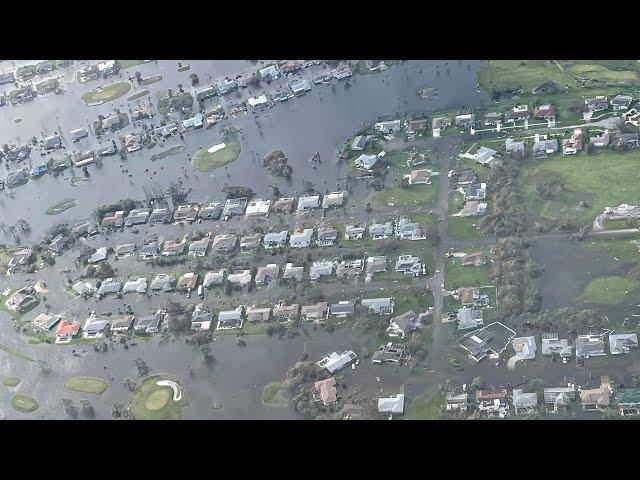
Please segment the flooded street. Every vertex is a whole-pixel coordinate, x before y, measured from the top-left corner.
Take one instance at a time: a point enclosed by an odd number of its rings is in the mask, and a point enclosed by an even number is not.
[[[250,186],[259,196],[275,181],[283,194],[295,193],[305,180],[323,179],[323,183],[315,182],[318,188],[330,188],[346,175],[346,168],[336,162],[335,153],[352,133],[365,124],[377,121],[378,117],[400,113],[450,108],[477,104],[487,98],[476,91],[476,70],[481,62],[451,62],[449,74],[442,72],[438,77],[436,66],[441,67],[445,62],[425,61],[407,61],[375,75],[352,77],[350,89],[341,82],[324,85],[315,85],[307,95],[280,103],[258,114],[259,128],[253,114],[228,119],[211,128],[184,135],[184,149],[176,155],[152,162],[150,156],[183,142],[174,137],[164,145],[129,154],[124,162],[117,156],[105,157],[103,165],[90,167],[90,181],[71,185],[71,177],[83,175],[81,169],[71,168],[58,177],[47,175],[12,190],[14,198],[8,197],[8,191],[0,192],[0,215],[4,223],[13,224],[20,218],[28,219],[33,230],[22,241],[36,241],[51,225],[85,217],[96,207],[126,197],[144,199],[142,188],[151,181],[164,187],[180,177],[192,192],[190,199],[196,202],[218,197],[225,184]],[[99,84],[95,81],[84,84],[75,83],[65,86],[67,93],[39,98],[30,103],[0,108],[0,121],[3,125],[1,143],[14,142],[18,136],[23,142],[35,135],[50,134],[59,126],[66,137],[70,130],[92,123],[100,113],[105,115],[117,108],[127,111],[126,96],[96,107],[86,107],[79,97]],[[144,77],[161,74],[164,79],[147,87],[135,87],[130,93],[146,88],[150,90],[153,103],[157,103],[159,91],[165,92],[181,83],[187,91],[201,89],[209,84],[208,75],[215,79],[252,67],[249,62],[191,62],[191,71],[177,73],[177,61],[160,61],[123,70],[123,78],[139,70]],[[239,159],[226,168],[211,173],[197,172],[188,160],[200,147],[208,147],[221,141],[220,129],[230,124],[238,128],[242,150]],[[293,169],[292,181],[277,180],[266,175],[260,164],[262,157],[274,149],[283,149]],[[59,215],[51,216],[44,214],[47,208],[65,199],[76,199],[76,206]],[[98,141],[92,135],[76,144],[68,142],[67,151],[94,149]],[[425,85],[439,89],[438,94],[432,101],[424,101],[416,92]],[[310,169],[308,160],[316,151],[320,153],[321,163],[316,171]],[[200,78],[200,85],[193,90],[189,83],[189,74],[196,72]],[[251,87],[241,91],[243,99],[263,91]],[[240,100],[233,95],[206,104]],[[31,163],[38,164],[40,154],[32,153]],[[116,133],[125,134],[132,130],[130,126]],[[117,81],[113,78],[100,81],[106,84]],[[23,118],[16,124],[14,118]]]

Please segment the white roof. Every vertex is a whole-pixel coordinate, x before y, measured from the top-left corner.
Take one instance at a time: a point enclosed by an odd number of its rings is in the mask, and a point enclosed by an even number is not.
[[[245,214],[246,216],[259,215],[266,215],[269,211],[270,206],[272,201],[268,200],[257,199],[250,202],[247,206]]]
[[[396,397],[384,397],[378,399],[378,411],[381,413],[404,413],[404,400],[405,398],[404,394],[397,394]]]
[[[261,95],[257,97],[252,97],[247,100],[248,103],[251,107],[256,106],[262,105],[266,103],[267,103],[267,99],[265,95]]]

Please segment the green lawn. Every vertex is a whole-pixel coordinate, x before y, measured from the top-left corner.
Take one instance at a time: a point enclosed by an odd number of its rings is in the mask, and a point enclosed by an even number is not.
[[[444,392],[441,391],[439,387],[432,387],[421,395],[415,397],[412,402],[412,407],[411,420],[437,420],[441,418],[443,409],[445,405],[446,399]]]
[[[604,276],[593,279],[585,288],[582,295],[578,299],[585,302],[612,305],[620,304],[628,294],[637,292],[637,283],[628,277],[615,276]]]
[[[132,101],[145,96],[149,94],[149,90],[147,90],[145,89],[135,94],[128,97],[127,96],[127,101]]]
[[[378,205],[385,206],[391,203],[396,207],[408,208],[424,206],[434,206],[437,198],[438,186],[439,181],[438,177],[431,177],[431,185],[410,185],[404,188],[400,186],[400,179],[391,186],[374,195],[374,202]]]
[[[425,311],[434,304],[434,301],[432,292],[426,289],[422,290],[415,289],[408,291],[398,291],[388,294],[394,298],[394,316],[396,316],[411,310],[417,313],[421,313]]]
[[[593,155],[583,154],[568,158],[557,156],[537,162],[532,168],[526,168],[521,180],[528,210],[543,219],[556,223],[564,218],[573,219],[583,226],[590,226],[595,218],[608,206],[617,206],[624,203],[634,204],[635,200],[640,197],[640,170],[638,166],[640,159],[640,149],[623,153],[608,151]],[[556,176],[564,186],[555,188],[550,198],[541,200],[536,191],[536,182],[541,179],[548,178],[552,175]],[[588,207],[578,210],[581,200],[587,201]]]
[[[108,385],[104,380],[98,378],[84,377],[72,377],[65,382],[65,387],[70,390],[96,394],[100,395],[107,389]]]
[[[604,254],[608,256],[612,263],[617,264],[617,262],[638,263],[640,260],[640,248],[636,240],[614,239],[602,239],[600,238],[596,240],[588,240],[585,244],[586,248],[597,253]]]
[[[131,84],[128,82],[120,82],[102,87],[99,87],[89,92],[85,93],[81,98],[88,104],[96,102],[106,102],[114,100],[127,94],[131,88]]]
[[[170,380],[175,381],[183,387],[181,382],[175,377],[168,375],[153,375],[142,382],[133,394],[130,401],[129,407],[136,420],[180,420],[182,416],[182,409],[190,405],[186,393],[182,388],[182,398],[177,402],[173,400],[173,393],[171,388],[167,386],[158,386],[155,381],[162,380]],[[168,396],[164,393],[158,393],[166,390],[170,395]]]
[[[12,387],[16,386],[21,382],[20,378],[14,377],[7,377],[3,378],[2,383],[4,386],[8,386]]]
[[[230,142],[225,144],[225,147],[210,154],[207,149],[202,149],[197,152],[193,159],[193,164],[196,169],[203,171],[209,172],[226,165],[236,160],[241,152],[241,146],[239,142],[235,141]]]
[[[447,232],[449,237],[460,240],[462,239],[479,238],[483,236],[478,226],[481,217],[449,217],[447,225]]]
[[[147,60],[120,60],[120,65],[122,70],[130,68],[136,66],[144,64],[148,62]]]
[[[261,322],[257,323],[244,321],[242,329],[235,329],[215,330],[215,335],[236,335],[242,332],[246,335],[264,335],[269,327],[270,326],[279,324],[276,322]]]
[[[566,84],[571,89],[576,89],[582,86],[582,82],[575,77],[583,77],[587,79],[587,85],[591,87],[595,84],[618,83],[626,85],[638,85],[639,80],[634,71],[622,71],[609,69],[611,63],[596,61],[559,61],[561,68],[553,61],[545,60],[493,60],[483,64],[478,72],[478,81],[483,89],[489,91],[494,88],[499,90],[522,87],[526,92],[530,92],[539,85],[547,81],[552,81],[562,88]],[[626,64],[618,63],[617,68],[624,67]]]
[[[490,274],[490,264],[488,263],[480,267],[470,266],[462,266],[461,258],[450,257],[445,260],[445,288],[449,290],[461,287],[475,287],[491,285]],[[467,253],[475,253],[471,251]]]
[[[139,85],[143,85],[144,86],[152,84],[162,80],[162,75],[157,75],[155,76],[150,77],[146,78],[143,78],[139,83]]]
[[[287,401],[284,395],[285,386],[284,382],[272,382],[264,387],[262,395],[262,400],[263,404],[273,407],[283,407],[287,405]]]
[[[10,403],[11,407],[18,411],[22,413],[31,413],[39,408],[38,402],[32,397],[28,395],[22,394],[17,394],[10,398]]]

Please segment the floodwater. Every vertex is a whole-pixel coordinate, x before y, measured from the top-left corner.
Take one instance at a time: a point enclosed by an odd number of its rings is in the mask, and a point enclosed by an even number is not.
[[[36,242],[51,225],[88,216],[96,206],[128,197],[143,199],[143,187],[151,181],[165,187],[180,176],[191,190],[190,201],[203,201],[220,196],[224,184],[246,185],[260,195],[275,182],[283,195],[296,192],[305,180],[313,181],[318,188],[330,188],[345,177],[345,171],[335,159],[335,152],[353,132],[383,116],[477,105],[487,99],[476,90],[476,72],[480,61],[449,62],[448,69],[443,61],[407,61],[374,76],[352,76],[350,89],[339,82],[314,87],[307,95],[284,102],[258,114],[259,127],[253,114],[228,120],[212,128],[184,136],[184,149],[178,154],[152,163],[150,156],[181,142],[174,138],[165,145],[130,154],[123,163],[118,156],[106,157],[102,167],[90,167],[90,182],[71,186],[71,176],[83,176],[79,168],[56,177],[48,175],[12,190],[14,198],[0,191],[0,222],[13,225],[20,217],[30,221],[31,235],[22,237],[22,243]],[[0,388],[0,418],[65,418],[61,398],[89,398],[99,418],[110,418],[113,402],[127,403],[130,393],[121,385],[124,378],[138,378],[134,360],[141,356],[154,372],[175,374],[183,380],[191,405],[183,413],[183,418],[224,419],[289,419],[297,416],[290,408],[268,408],[261,403],[262,388],[268,383],[283,379],[287,369],[306,351],[315,362],[325,354],[373,342],[345,328],[331,334],[310,330],[310,336],[281,340],[265,336],[247,336],[245,349],[235,346],[235,336],[218,337],[213,346],[214,364],[206,365],[199,350],[179,340],[163,344],[158,337],[125,351],[120,345],[105,353],[96,353],[90,345],[60,346],[30,345],[14,332],[10,319],[0,311],[0,343],[48,362],[54,371],[44,377],[36,364],[0,351],[0,375],[21,377],[20,386]],[[117,109],[128,110],[126,96],[98,107],[85,107],[80,95],[102,84],[114,83],[114,78],[80,84],[72,80],[81,65],[75,64],[62,81],[66,94],[39,98],[29,104],[0,108],[0,144],[22,141],[61,130],[65,134]],[[200,78],[199,90],[219,78],[256,68],[247,61],[193,61],[188,72],[177,73],[177,61],[158,61],[123,71],[125,77],[139,70],[144,77],[161,74],[164,80],[146,87],[134,87],[130,95],[143,88],[150,89],[154,105],[167,88],[177,89],[178,82],[190,91],[189,74],[196,72]],[[212,174],[194,171],[188,160],[196,150],[221,142],[220,127],[231,124],[240,129],[241,155],[237,161]],[[364,360],[355,372],[348,368],[344,376],[368,391],[397,390],[409,379],[407,369],[376,368]],[[277,148],[283,150],[293,168],[292,182],[274,180],[259,165],[263,155]],[[106,392],[99,396],[66,391],[63,381],[72,376],[113,377]],[[36,397],[41,407],[31,414],[20,414],[9,407],[9,398],[17,391]],[[46,216],[45,209],[67,198],[77,199],[77,206],[57,216]],[[97,147],[98,140],[93,135],[66,150],[86,150]],[[434,100],[427,102],[416,94],[425,85],[439,89]],[[317,150],[322,162],[317,171],[310,169],[308,160]],[[242,91],[243,99],[261,92],[249,89]],[[192,378],[185,373],[188,363],[197,371]],[[224,404],[221,410],[210,410],[213,400]],[[70,350],[86,350],[86,356],[74,357]],[[30,163],[37,164],[39,154],[34,150]],[[131,133],[133,125],[117,133]]]
[[[307,95],[284,102],[258,114],[258,120],[250,113],[236,119],[231,118],[211,128],[185,135],[184,148],[179,154],[152,163],[150,156],[181,142],[177,138],[169,140],[166,145],[129,154],[123,163],[117,155],[105,158],[102,167],[90,167],[90,181],[71,186],[71,176],[83,176],[81,169],[70,169],[58,177],[47,175],[12,190],[14,197],[10,198],[7,191],[0,193],[0,215],[4,223],[13,224],[20,218],[27,219],[32,227],[31,235],[22,237],[23,243],[35,241],[52,225],[85,217],[98,205],[115,201],[123,197],[144,198],[143,187],[152,181],[164,187],[181,176],[186,186],[192,189],[191,200],[200,201],[218,197],[225,184],[249,186],[260,196],[270,184],[277,183],[283,194],[293,193],[301,188],[304,180],[310,180],[319,188],[331,188],[346,176],[346,168],[336,161],[335,153],[350,135],[364,125],[377,121],[379,117],[411,112],[452,108],[477,104],[487,99],[475,89],[478,61],[449,62],[447,75],[443,61],[407,61],[375,75],[351,77],[351,88],[345,88],[343,81],[327,85],[315,85]],[[114,78],[80,84],[70,81],[81,65],[74,65],[63,81],[68,92],[63,95],[43,97],[23,105],[0,108],[0,144],[50,134],[58,128],[67,136],[69,131],[92,122],[101,114],[105,115],[117,108],[127,111],[126,97],[95,107],[86,107],[80,96],[102,83],[114,83]],[[190,90],[189,73],[198,73],[200,80],[199,90],[215,79],[256,67],[245,61],[215,62],[209,61],[191,62],[191,70],[177,73],[177,61],[158,61],[123,71],[124,78],[139,70],[145,78],[161,73],[163,80],[146,87],[135,86],[128,96],[143,88],[150,89],[153,103],[157,103],[160,93],[181,83],[186,90]],[[189,164],[189,158],[201,147],[209,147],[221,141],[220,127],[232,125],[240,129],[241,155],[237,161],[213,173],[198,172]],[[292,181],[277,180],[267,175],[260,165],[261,158],[275,148],[284,150],[294,170]],[[57,216],[49,216],[44,213],[48,207],[68,198],[77,199],[77,206]],[[421,100],[416,91],[426,85],[437,88],[439,94],[431,101]],[[100,142],[91,136],[77,144],[71,144],[66,150],[89,150]],[[309,168],[308,160],[316,151],[320,153],[321,163],[317,172]],[[261,92],[250,88],[242,91],[243,99]],[[36,164],[40,161],[38,152],[32,152],[31,163]],[[240,101],[232,95],[220,101]],[[133,125],[117,133],[131,133]],[[303,71],[303,75],[312,76],[314,71]],[[276,87],[272,85],[265,89],[273,92]],[[14,118],[23,118],[16,124]],[[160,123],[157,116],[152,122]]]
[[[248,345],[242,348],[235,345],[236,336],[218,336],[212,345],[212,354],[215,359],[210,365],[204,362],[199,349],[178,339],[164,343],[157,337],[147,341],[140,340],[137,345],[126,350],[118,345],[104,353],[96,353],[90,345],[56,346],[26,344],[12,332],[10,319],[0,312],[0,342],[39,359],[45,359],[53,369],[49,375],[43,375],[37,364],[4,353],[0,354],[0,377],[15,376],[22,380],[18,387],[0,387],[0,418],[15,419],[52,419],[67,418],[60,399],[67,398],[77,401],[86,397],[93,405],[98,419],[109,419],[114,402],[127,404],[131,393],[121,385],[125,378],[138,379],[135,358],[142,357],[154,373],[171,373],[182,379],[191,405],[183,410],[183,419],[295,419],[300,417],[289,407],[278,408],[265,406],[261,400],[263,388],[270,382],[283,380],[287,370],[306,352],[311,360],[317,361],[327,353],[374,344],[374,338],[360,335],[356,338],[350,328],[346,327],[331,334],[309,328],[307,333],[292,339],[279,339],[261,335],[243,337]],[[354,372],[349,368],[344,370],[345,381],[350,384],[356,383],[368,391],[383,387],[396,392],[410,375],[405,367],[396,373],[394,368],[375,367],[364,359]],[[64,388],[64,381],[73,376],[91,376],[108,380],[109,388],[101,396],[69,391]],[[9,405],[9,400],[14,393],[23,393],[33,396],[39,402],[40,408],[29,415],[14,411]],[[213,401],[223,403],[222,409],[212,411],[210,407]],[[196,370],[191,378],[185,370],[188,364]],[[87,352],[83,357],[73,357],[72,350]]]

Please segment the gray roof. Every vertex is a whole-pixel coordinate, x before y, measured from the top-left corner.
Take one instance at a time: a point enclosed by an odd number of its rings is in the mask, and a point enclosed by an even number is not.
[[[146,329],[153,328],[157,329],[162,319],[162,315],[159,311],[155,313],[150,315],[139,317],[136,321],[134,325],[134,329]]]
[[[537,393],[523,393],[521,389],[513,389],[513,403],[514,407],[519,408],[529,408],[537,406]]]
[[[482,324],[483,320],[483,313],[482,309],[468,308],[461,308],[457,310],[458,330],[462,330],[472,328],[476,328],[478,324]]]
[[[176,281],[175,277],[171,275],[167,274],[158,274],[152,281],[150,286],[151,290],[165,290],[165,291],[173,289],[175,287]]]
[[[264,235],[263,242],[266,245],[270,243],[286,244],[288,236],[288,231],[284,230],[280,232],[270,232]]]
[[[363,298],[361,302],[362,306],[369,308],[371,310],[378,311],[383,308],[387,308],[393,305],[393,298],[373,298],[365,299]]]
[[[341,303],[332,304],[330,308],[330,313],[333,314],[346,314],[344,313],[350,314],[354,312],[354,301],[349,301],[345,303],[339,302]]]
[[[153,241],[145,244],[140,248],[139,253],[141,255],[154,255],[158,253],[159,249],[159,244],[157,241]]]
[[[637,334],[633,333],[631,334],[610,334],[609,337],[610,352],[613,354],[619,354],[628,352],[630,348],[638,348],[638,341]]]
[[[481,146],[477,149],[474,161],[481,164],[486,164],[490,159],[497,154],[497,151],[484,146]]]
[[[104,280],[98,290],[98,295],[105,295],[109,294],[118,293],[122,287],[122,283],[118,281],[113,280],[112,278],[107,278],[109,279]]]
[[[172,219],[173,215],[173,210],[166,208],[157,208],[152,211],[148,219],[149,223],[170,223]]]

